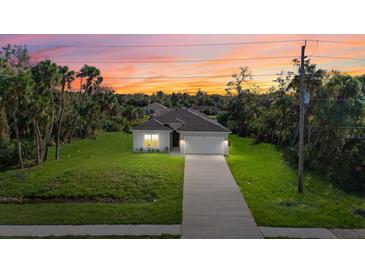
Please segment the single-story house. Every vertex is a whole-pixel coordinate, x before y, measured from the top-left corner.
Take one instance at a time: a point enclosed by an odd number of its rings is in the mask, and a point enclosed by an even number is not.
[[[176,150],[183,154],[213,154],[228,155],[228,140],[229,130],[217,122],[209,119],[204,115],[198,112],[188,109],[174,109],[154,117],[142,124],[132,129],[133,137],[133,151],[147,151],[152,150],[167,151]]]
[[[152,117],[155,116],[157,116],[163,113],[165,113],[171,110],[171,109],[157,102],[153,102],[145,107],[146,114]]]

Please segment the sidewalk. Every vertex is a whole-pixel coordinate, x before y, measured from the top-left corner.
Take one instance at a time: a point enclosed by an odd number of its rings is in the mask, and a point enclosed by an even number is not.
[[[365,239],[365,229],[337,229],[315,228],[299,228],[277,227],[259,227],[266,239],[267,238],[296,238],[319,239]]]
[[[150,235],[152,236],[165,234],[176,235],[181,235],[181,225],[0,225],[0,236],[9,237],[41,237],[60,236],[58,237],[67,236],[84,236],[88,235],[93,236],[135,236]]]

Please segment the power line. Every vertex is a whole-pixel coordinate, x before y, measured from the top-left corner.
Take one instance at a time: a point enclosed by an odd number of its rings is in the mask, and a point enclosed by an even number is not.
[[[317,52],[319,46],[319,42],[320,41],[316,40],[316,47],[313,53],[309,56],[307,57],[309,58],[313,57]]]
[[[122,77],[124,76],[118,77],[107,77],[104,79],[181,79],[200,78],[223,78],[232,77],[232,75],[196,75],[192,76],[148,76]],[[253,74],[252,77],[262,77],[275,76],[290,75],[294,75],[292,74]]]
[[[365,61],[365,58],[355,58],[351,57],[339,56],[335,56],[319,55],[314,55],[310,57],[322,58],[333,59],[338,59],[353,60]]]
[[[365,42],[357,41],[347,41],[331,40],[316,40],[313,39],[309,40],[306,41],[316,42],[319,41],[317,42],[324,43],[329,43],[346,44],[360,44],[365,46]]]
[[[215,43],[201,43],[179,44],[166,44],[144,45],[106,45],[84,44],[85,45],[77,44],[68,44],[60,45],[62,44],[48,45],[33,45],[25,44],[24,46],[31,48],[49,48],[58,47],[77,48],[81,48],[85,47],[92,48],[145,48],[168,47],[184,47],[207,46],[224,46],[239,45],[262,44],[286,43],[303,42],[303,40],[296,39],[294,40],[282,40],[260,41],[237,42]]]
[[[82,61],[55,61],[53,62],[60,63],[77,63],[75,64],[84,63],[118,63],[116,64],[125,63],[174,63],[185,62],[189,63],[198,62],[216,62],[237,61],[257,60],[276,59],[295,58],[298,56],[267,56],[263,57],[241,58],[218,59],[193,59],[171,60],[129,60],[107,61],[98,60]]]
[[[83,42],[83,45],[78,42],[74,44],[46,44],[42,45],[42,44],[37,45],[33,44],[24,44],[23,46],[31,48],[52,48],[56,47],[73,48],[85,48],[83,47],[92,48],[147,48],[170,47],[184,47],[217,46],[247,45],[258,44],[264,44],[287,43],[293,43],[304,42],[306,39],[293,39],[291,40],[280,40],[258,41],[236,42],[214,43],[199,43],[177,44],[167,44],[133,45],[100,45],[90,44],[91,42]],[[312,42],[323,43],[349,44],[357,44],[365,46],[365,42],[357,41],[350,41],[328,40],[323,40],[307,39],[306,41]]]

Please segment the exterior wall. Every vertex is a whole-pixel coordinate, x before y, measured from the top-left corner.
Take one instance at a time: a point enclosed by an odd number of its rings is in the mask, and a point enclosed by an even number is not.
[[[185,136],[210,136],[215,137],[213,136],[220,137],[224,137],[224,141],[223,145],[224,149],[224,155],[228,155],[229,151],[228,144],[228,138],[229,132],[179,132],[180,134],[180,153],[185,154]]]
[[[165,151],[167,146],[169,151],[171,147],[170,138],[170,132],[172,131],[164,130],[134,130],[132,131],[133,137],[133,151],[140,151],[141,146],[146,152],[147,148],[143,147],[144,139],[144,134],[158,134],[159,136],[160,146],[158,149],[161,151]]]

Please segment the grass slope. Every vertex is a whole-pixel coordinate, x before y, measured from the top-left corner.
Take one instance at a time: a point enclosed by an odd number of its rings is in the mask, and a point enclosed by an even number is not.
[[[44,199],[86,200],[78,203],[49,203],[13,204],[0,204],[0,224],[111,224],[115,223],[126,224],[172,224],[181,223],[184,158],[180,156],[173,156],[162,153],[132,153],[132,137],[119,133],[100,133],[96,139],[77,140],[70,144],[61,146],[61,161],[54,161],[54,150],[52,150],[46,163],[38,167],[29,168],[22,171],[18,170],[11,170],[0,174],[0,197],[18,197]],[[114,203],[106,203],[102,201],[111,201]]]
[[[269,144],[252,145],[250,139],[231,136],[231,140],[230,155],[227,160],[234,177],[246,199],[258,225],[265,226],[306,227],[349,228],[365,228],[365,218],[354,214],[354,210],[357,208],[365,209],[365,197],[355,197],[342,191],[328,181],[313,173],[307,173],[305,177],[305,194],[297,194],[297,179],[296,172],[284,162],[281,153]]]

